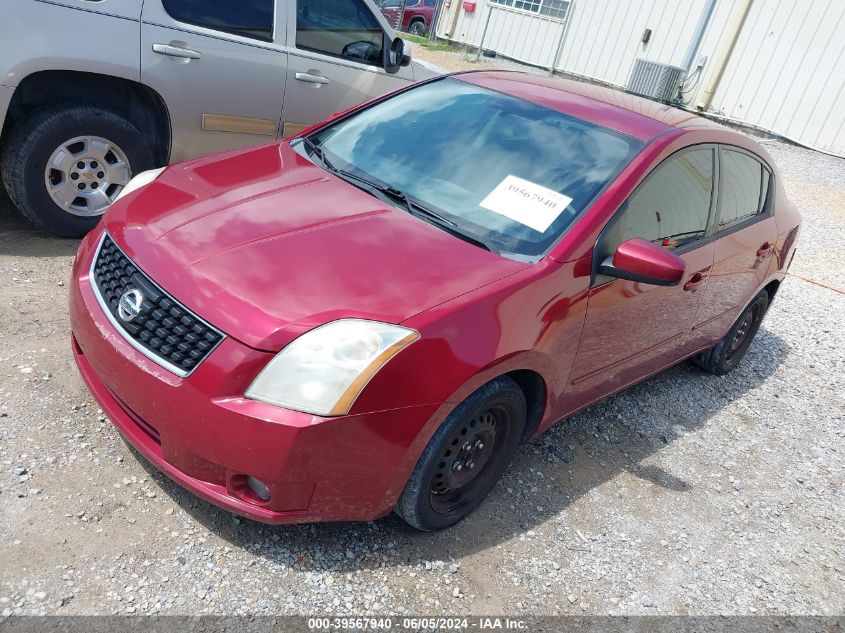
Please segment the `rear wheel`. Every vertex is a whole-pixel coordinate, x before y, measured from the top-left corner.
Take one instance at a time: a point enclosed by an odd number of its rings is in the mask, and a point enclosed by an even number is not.
[[[425,35],[427,31],[426,25],[423,20],[416,20],[410,24],[408,32],[413,35],[421,37]]]
[[[769,299],[766,290],[757,295],[740,315],[729,331],[716,345],[693,358],[693,362],[703,368],[717,375],[725,375],[736,368],[748,350],[758,330],[769,305]]]
[[[132,176],[154,166],[152,153],[140,131],[119,114],[96,106],[75,105],[48,108],[34,112],[16,125],[6,145],[2,160],[2,177],[9,196],[24,216],[41,227],[60,236],[79,237],[92,229]]]
[[[519,444],[525,424],[526,406],[524,395],[518,385],[510,378],[500,377],[476,391],[453,411],[431,439],[419,460],[397,504],[396,512],[412,526],[422,530],[438,530],[452,525],[471,513],[492,489],[501,476]]]

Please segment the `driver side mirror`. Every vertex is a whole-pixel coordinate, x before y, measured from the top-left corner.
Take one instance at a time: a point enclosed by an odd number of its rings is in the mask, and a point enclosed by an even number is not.
[[[671,286],[679,284],[685,274],[686,262],[678,256],[651,242],[642,238],[632,238],[619,245],[613,255],[606,258],[599,267],[600,274],[612,277],[649,284],[665,286]]]
[[[403,66],[408,66],[411,62],[411,56],[405,53],[405,41],[397,36],[391,43],[388,49],[385,67],[386,72],[391,73],[398,72],[399,68]]]

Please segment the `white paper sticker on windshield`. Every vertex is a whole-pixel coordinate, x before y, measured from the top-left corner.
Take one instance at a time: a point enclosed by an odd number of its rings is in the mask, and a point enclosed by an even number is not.
[[[546,231],[549,227],[567,207],[572,199],[555,191],[509,174],[480,202],[480,206],[527,226],[541,233]]]

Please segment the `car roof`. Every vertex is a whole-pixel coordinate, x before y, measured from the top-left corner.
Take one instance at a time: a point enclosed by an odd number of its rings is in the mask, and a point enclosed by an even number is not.
[[[589,83],[513,71],[471,71],[452,75],[457,79],[500,92],[512,95],[608,128],[645,141],[673,129],[691,129],[710,128],[724,130],[730,129],[690,112],[618,90]]]

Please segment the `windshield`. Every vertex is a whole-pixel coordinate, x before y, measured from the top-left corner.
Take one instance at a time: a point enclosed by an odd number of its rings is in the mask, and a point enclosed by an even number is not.
[[[545,253],[572,222],[643,145],[639,141],[533,103],[457,80],[447,78],[401,93],[313,134],[311,139],[333,167],[393,188],[452,223],[454,228],[501,253],[533,258]]]

